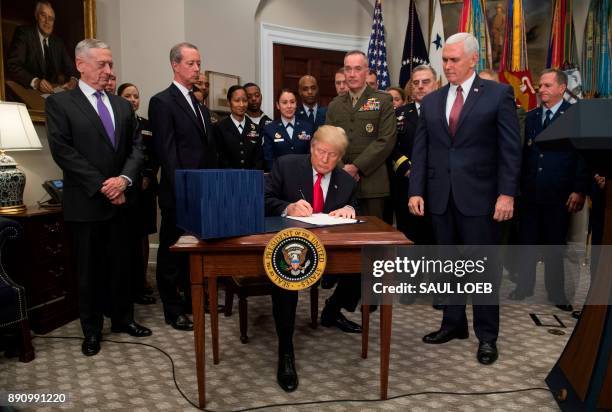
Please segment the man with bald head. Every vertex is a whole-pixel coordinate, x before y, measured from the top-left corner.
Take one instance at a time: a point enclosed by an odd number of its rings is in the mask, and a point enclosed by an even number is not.
[[[296,116],[301,119],[309,122],[313,125],[314,131],[320,126],[326,123],[325,122],[327,108],[318,106],[319,92],[319,88],[316,78],[310,75],[304,75],[299,79],[298,88],[301,104],[298,108]]]
[[[437,245],[499,245],[499,222],[511,219],[514,212],[514,198],[518,193],[521,158],[518,118],[516,114],[513,91],[510,86],[482,79],[474,72],[478,59],[478,41],[470,33],[458,33],[448,38],[443,48],[443,70],[450,84],[425,96],[421,104],[419,121],[414,143],[409,192],[409,210],[417,216],[431,215]],[[494,293],[483,303],[484,296],[473,295],[474,329],[480,343],[477,353],[478,362],[489,365],[497,360],[498,354],[496,345],[499,329],[499,307]],[[468,296],[464,295],[445,306],[442,324],[438,331],[426,335],[423,339],[427,344],[441,344],[454,339],[465,339],[469,336],[465,305]],[[492,281],[494,289],[498,287],[499,278],[493,262],[488,262],[493,274]]]

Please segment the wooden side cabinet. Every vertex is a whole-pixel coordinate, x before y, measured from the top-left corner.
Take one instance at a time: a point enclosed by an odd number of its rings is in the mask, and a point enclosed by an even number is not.
[[[23,238],[15,242],[10,242],[4,261],[7,272],[19,284],[25,287],[30,324],[33,331],[37,333],[46,333],[73,320],[78,317],[78,307],[77,280],[72,251],[71,238],[64,223],[61,208],[45,209],[34,205],[21,214],[6,216],[20,222],[24,229]]]

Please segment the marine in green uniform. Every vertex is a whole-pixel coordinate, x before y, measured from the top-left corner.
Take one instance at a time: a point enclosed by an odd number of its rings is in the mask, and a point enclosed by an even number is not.
[[[374,90],[365,84],[368,71],[368,60],[362,51],[351,51],[346,54],[344,61],[344,69],[349,92],[336,97],[329,105],[325,124],[343,127],[349,139],[349,145],[343,158],[344,168],[360,184],[357,195],[362,214],[376,216],[382,219],[385,199],[390,195],[388,174],[385,162],[396,144],[396,120],[390,94]]]

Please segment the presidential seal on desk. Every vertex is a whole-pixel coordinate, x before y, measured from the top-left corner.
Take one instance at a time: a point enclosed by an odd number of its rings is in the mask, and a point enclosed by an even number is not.
[[[263,260],[265,272],[274,284],[286,290],[300,290],[308,288],[318,281],[324,272],[327,258],[325,249],[321,241],[310,231],[299,228],[291,228],[279,231],[268,243],[264,251]]]

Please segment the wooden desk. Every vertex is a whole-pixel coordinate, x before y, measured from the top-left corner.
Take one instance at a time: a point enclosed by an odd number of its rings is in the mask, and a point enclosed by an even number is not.
[[[190,275],[191,281],[197,380],[200,408],[205,406],[205,343],[204,282],[208,278],[209,302],[217,302],[217,277],[237,275],[246,276],[264,275],[263,260],[263,251],[267,243],[276,234],[268,233],[211,241],[200,241],[191,236],[184,236],[170,249],[175,252],[185,252],[190,254]],[[400,232],[375,217],[362,217],[366,222],[361,224],[309,229],[319,237],[326,249],[328,260],[325,273],[334,274],[361,273],[361,247],[368,245],[408,245],[412,243]],[[380,312],[380,394],[382,400],[387,398],[392,311],[392,305],[382,305]],[[215,365],[219,362],[217,305],[211,303],[210,307],[213,347],[213,358]],[[369,329],[369,310],[365,307],[362,313],[363,328],[362,339],[362,358],[367,357],[367,340]]]

